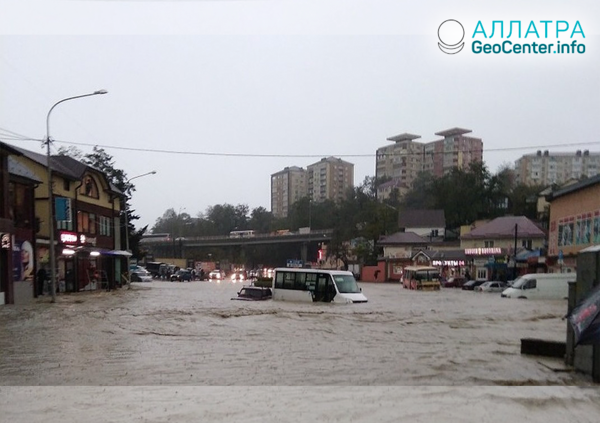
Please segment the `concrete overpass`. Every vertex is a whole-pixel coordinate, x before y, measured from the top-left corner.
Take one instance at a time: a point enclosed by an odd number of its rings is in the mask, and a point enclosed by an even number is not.
[[[306,262],[314,259],[312,252],[318,250],[322,243],[329,243],[332,238],[333,229],[313,230],[308,233],[289,233],[280,235],[270,234],[257,234],[245,237],[215,236],[206,237],[156,238],[143,238],[140,242],[140,248],[147,249],[154,257],[166,257],[205,260],[210,251],[216,249],[226,256],[231,255],[240,255],[244,257],[249,250],[260,251],[262,247],[266,247],[268,251],[287,250],[289,255],[294,254],[294,258],[300,259]],[[268,257],[264,257],[260,262],[268,262]],[[234,261],[234,257],[222,257]]]

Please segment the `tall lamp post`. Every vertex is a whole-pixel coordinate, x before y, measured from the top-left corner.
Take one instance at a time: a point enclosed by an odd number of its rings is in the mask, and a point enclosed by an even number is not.
[[[46,122],[47,171],[48,187],[48,208],[49,246],[49,252],[51,279],[51,291],[52,303],[56,302],[56,265],[55,248],[54,244],[55,240],[54,225],[54,219],[53,188],[52,173],[50,160],[51,156],[50,147],[51,142],[50,133],[50,125],[49,125],[51,113],[56,106],[64,102],[71,100],[97,95],[107,94],[108,90],[99,90],[92,93],[65,98],[55,103],[48,112]]]
[[[131,253],[130,248],[129,238],[128,215],[128,203],[126,200],[125,205],[125,231],[126,251]],[[126,192],[131,186],[131,181],[135,179],[150,175],[156,174],[156,171],[152,171],[135,176],[126,181],[125,188]],[[132,256],[127,256],[127,273],[129,274],[130,270],[130,257]],[[129,275],[128,286],[129,290],[131,287],[131,276]]]

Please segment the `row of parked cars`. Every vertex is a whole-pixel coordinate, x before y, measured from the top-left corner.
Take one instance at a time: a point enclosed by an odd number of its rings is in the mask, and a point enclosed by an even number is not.
[[[469,290],[481,292],[501,292],[505,290],[509,285],[508,283],[501,281],[488,281],[483,279],[471,280],[466,281],[466,277],[458,276],[456,277],[452,277],[446,280],[441,283],[444,288],[461,288],[464,290]]]

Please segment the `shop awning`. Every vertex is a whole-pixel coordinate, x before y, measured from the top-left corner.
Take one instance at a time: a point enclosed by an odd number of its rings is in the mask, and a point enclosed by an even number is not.
[[[527,261],[529,258],[534,257],[540,257],[541,255],[541,250],[539,249],[538,249],[530,251],[531,250],[525,250],[517,254],[516,259],[518,261]]]

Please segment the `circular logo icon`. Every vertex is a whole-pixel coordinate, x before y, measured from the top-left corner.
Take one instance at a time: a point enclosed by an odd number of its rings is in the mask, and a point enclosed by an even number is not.
[[[447,54],[455,54],[461,51],[464,46],[464,42],[463,41],[465,33],[464,28],[461,23],[453,19],[449,19],[441,23],[438,29],[438,38],[439,40],[438,45],[441,51]]]

